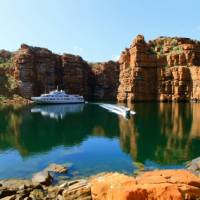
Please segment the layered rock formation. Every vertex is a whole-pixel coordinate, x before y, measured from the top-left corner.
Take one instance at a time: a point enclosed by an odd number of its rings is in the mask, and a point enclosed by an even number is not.
[[[33,47],[23,44],[16,54],[14,58],[15,70],[15,78],[21,81],[19,89],[21,95],[27,98],[29,98],[34,95],[39,95],[43,92],[47,92],[52,90],[56,88],[57,86],[61,89],[67,90],[70,93],[77,93],[86,97],[88,97],[90,92],[89,80],[90,76],[90,70],[89,66],[81,57],[68,54],[61,56],[53,53],[47,49],[41,48]]]
[[[142,35],[138,35],[134,40],[130,47],[123,51],[118,62],[111,61],[103,63],[89,64],[79,56],[69,54],[59,55],[53,53],[47,49],[43,48],[33,47],[23,44],[19,50],[13,53],[3,50],[0,51],[0,68],[5,68],[0,70],[1,77],[8,73],[12,80],[9,82],[19,82],[16,86],[17,90],[13,90],[24,97],[29,98],[34,95],[38,95],[56,88],[58,85],[60,89],[66,90],[70,93],[78,93],[88,99],[103,100],[117,100],[122,102],[145,101],[179,101],[200,100],[200,46],[200,42],[186,38],[177,38],[163,37],[147,42]],[[1,85],[6,85],[3,81]]]
[[[46,89],[46,91],[54,89],[58,84],[60,87],[60,80],[61,75],[60,74],[62,65],[61,64],[61,58],[57,55],[48,50],[43,48],[31,47],[27,45],[23,44],[14,57],[15,71],[15,78],[19,80],[20,80],[19,93],[24,97],[29,98],[34,95],[38,95],[45,91]]]
[[[103,100],[115,100],[116,98],[119,82],[119,65],[117,62],[109,61],[110,62],[101,63],[91,64],[93,75],[93,97],[94,99]]]
[[[118,91],[118,95],[117,97],[119,101],[127,101],[131,102],[134,101],[151,100],[155,100],[157,95],[157,62],[156,55],[149,53],[149,48],[144,40],[143,36],[138,36],[133,42],[130,48],[125,50],[122,54],[119,60],[120,66],[120,83]]]
[[[87,99],[98,99],[115,100],[116,98],[118,86],[119,67],[118,63],[111,61],[103,63],[99,63],[96,65],[90,65],[79,56],[68,54],[58,55],[53,53],[47,49],[44,48],[32,47],[25,44],[22,44],[20,49],[14,54],[4,51],[0,51],[0,57],[4,62],[12,58],[13,65],[12,70],[12,76],[15,80],[19,81],[18,93],[22,96],[26,98],[36,95],[40,95],[41,93],[50,91],[58,87],[65,90],[69,93],[79,94],[84,96]],[[5,70],[1,72],[4,76],[6,74]]]
[[[177,101],[200,100],[200,83],[199,79],[200,53],[200,42],[188,39],[189,38],[175,38],[161,37],[155,40],[146,43],[142,35],[138,35],[134,40],[130,47],[124,51],[123,51],[119,61],[120,65],[120,87],[119,85],[117,100],[124,102],[156,100],[165,101]]]
[[[76,56],[69,54],[64,54],[62,57],[62,64],[63,78],[62,76],[63,84],[63,88],[69,92],[70,93],[78,94],[82,95],[87,98],[91,98],[91,79],[92,73],[90,68],[87,62],[83,60],[80,56]]]

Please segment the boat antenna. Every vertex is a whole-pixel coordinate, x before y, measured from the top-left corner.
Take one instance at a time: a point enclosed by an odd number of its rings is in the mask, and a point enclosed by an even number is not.
[[[58,89],[58,84],[57,86],[57,91]]]

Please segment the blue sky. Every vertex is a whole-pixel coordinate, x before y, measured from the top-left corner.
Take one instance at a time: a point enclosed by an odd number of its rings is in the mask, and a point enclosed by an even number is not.
[[[111,59],[116,59],[124,48],[129,46],[133,39],[138,34],[143,34],[147,40],[154,39],[159,36],[178,36],[189,37],[200,40],[200,1],[198,0],[142,0],[15,0],[0,0],[0,49],[14,50],[18,49],[21,43],[26,43],[30,45],[44,47],[48,48],[54,52],[61,54],[65,52],[81,55],[85,59],[89,61],[105,61]]]

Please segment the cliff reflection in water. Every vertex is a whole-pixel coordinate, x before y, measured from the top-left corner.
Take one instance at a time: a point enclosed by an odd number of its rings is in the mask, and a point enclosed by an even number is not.
[[[26,107],[22,107],[18,109],[15,109],[11,107],[7,107],[1,108],[0,115],[0,119],[2,123],[0,123],[0,149],[4,150],[13,148],[18,150],[22,156],[26,156],[37,153],[45,152],[50,150],[54,147],[62,145],[70,147],[78,145],[88,137],[96,134],[92,130],[99,126],[103,128],[105,132],[105,136],[111,138],[117,135],[118,131],[118,128],[113,128],[113,125],[118,124],[118,120],[117,116],[110,117],[109,115],[97,106],[93,105],[77,105],[73,105],[73,110],[72,108],[69,112],[68,108],[63,109],[59,108],[55,109],[55,106],[33,107],[30,106]],[[31,113],[34,109],[39,112]],[[58,116],[64,115],[62,119]],[[63,111],[59,113],[58,111]]]
[[[183,162],[199,156],[200,150],[199,148],[200,144],[200,104],[179,103],[159,103],[161,104],[153,103],[139,103],[132,106],[135,111],[136,109],[137,115],[129,121],[126,121],[119,117],[120,136],[121,146],[124,151],[128,153],[136,160],[144,163],[146,160],[150,160],[155,161],[159,163],[174,164],[182,163]]]
[[[200,151],[198,148],[200,144],[200,104],[178,104],[139,103],[132,105],[137,114],[129,120],[125,120],[124,118],[108,112],[96,105],[90,104],[74,107],[70,110],[66,107],[59,108],[49,106],[47,107],[33,107],[31,106],[18,108],[6,107],[1,108],[0,113],[0,151],[11,149],[16,149],[23,157],[27,157],[31,155],[49,151],[55,147],[65,145],[63,146],[71,147],[79,145],[88,138],[94,136],[99,136],[107,138],[119,138],[122,150],[130,155],[136,161],[144,162],[150,160],[164,164],[177,164],[199,156]],[[31,113],[34,109],[40,113]],[[58,117],[62,114],[62,118]],[[53,118],[48,117],[53,115]]]

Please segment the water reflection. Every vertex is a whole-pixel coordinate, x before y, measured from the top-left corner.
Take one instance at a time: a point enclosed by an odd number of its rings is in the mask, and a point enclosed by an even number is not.
[[[106,111],[97,105],[92,104],[58,107],[51,106],[33,107],[32,106],[15,108],[11,107],[4,107],[0,108],[0,156],[4,155],[6,159],[7,150],[12,149],[17,150],[23,158],[27,158],[31,159],[35,155],[42,155],[46,153],[54,151],[53,149],[63,146],[69,148],[80,148],[90,149],[90,153],[96,158],[103,152],[105,152],[101,162],[108,168],[113,169],[115,164],[111,163],[111,159],[119,160],[124,167],[132,162],[128,158],[123,156],[123,152],[131,156],[132,160],[144,163],[150,160],[163,166],[181,164],[186,161],[199,156],[200,136],[200,104],[178,104],[138,103],[130,106],[137,114],[126,120],[121,116]],[[74,161],[83,166],[88,160],[88,153],[83,153],[80,158],[73,157]],[[114,151],[118,151],[116,145],[116,140],[119,140],[121,151],[122,153],[117,153],[118,157],[113,158]],[[109,139],[106,147],[102,141],[98,145],[92,146],[93,143],[98,144],[98,137]],[[114,140],[115,148],[111,149]],[[95,160],[90,161],[95,165]],[[84,146],[85,142],[87,143],[87,147]],[[61,120],[54,120],[58,118]]]
[[[197,145],[200,145],[200,136],[199,132],[200,126],[199,122],[200,114],[198,114],[200,111],[200,104],[194,104],[184,103],[180,104],[174,103],[168,104],[160,103],[162,104],[150,103],[140,103],[133,105],[133,108],[137,113],[137,115],[129,121],[125,121],[120,118],[119,120],[120,134],[120,138],[122,149],[127,152],[136,160],[144,163],[148,159],[155,161],[159,163],[181,163],[192,158],[199,156],[200,150]]]
[[[41,113],[41,115],[51,117],[49,118],[58,119],[63,119],[66,114],[76,113],[84,111],[83,110],[84,104],[63,104],[59,105],[38,105],[32,108],[31,111],[33,113]]]
[[[22,156],[27,156],[30,154],[38,153],[48,151],[54,147],[62,145],[70,147],[76,145],[78,145],[88,137],[92,135],[99,135],[95,131],[95,127],[101,127],[104,129],[106,137],[112,137],[118,135],[118,128],[113,128],[113,125],[117,124],[118,120],[117,116],[113,116],[111,117],[105,112],[94,105],[86,105],[82,107],[75,107],[77,108],[72,110],[77,112],[68,112],[62,120],[58,120],[41,115],[41,113],[31,113],[31,110],[36,107],[26,107],[15,110],[11,108],[3,108],[0,113],[0,119],[2,122],[0,125],[0,149],[8,149],[13,148],[18,150]],[[44,106],[45,112],[49,114],[52,113],[52,108]],[[62,109],[58,109],[58,111]]]

